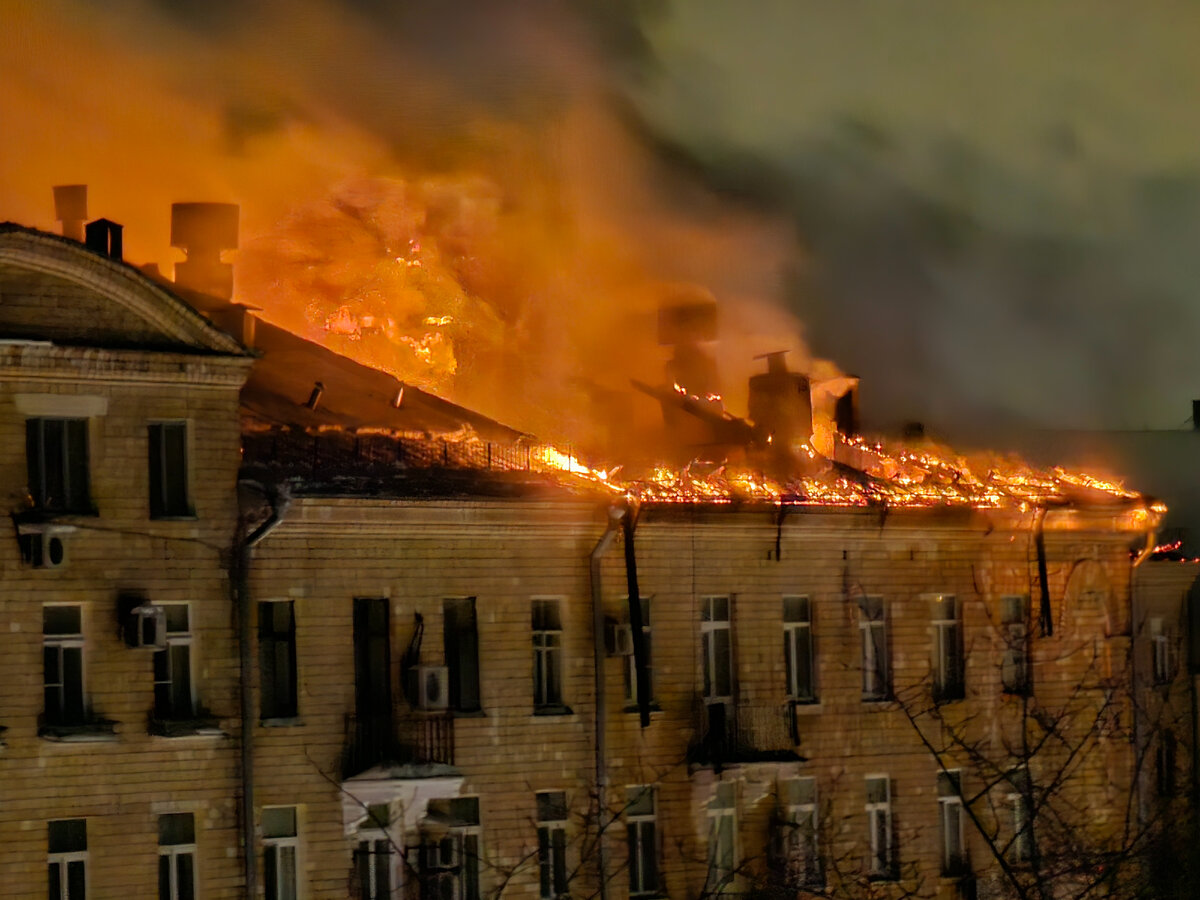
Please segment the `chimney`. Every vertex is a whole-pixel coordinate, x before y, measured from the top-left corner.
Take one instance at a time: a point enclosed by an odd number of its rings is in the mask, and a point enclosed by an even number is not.
[[[859,382],[856,376],[850,376],[855,379],[852,385],[836,400],[834,410],[834,422],[836,430],[841,434],[848,437],[857,437],[860,429],[858,402]]]
[[[87,185],[60,185],[53,187],[56,217],[61,223],[61,232],[64,237],[80,242],[84,241],[84,223],[87,218]]]
[[[751,376],[749,383],[748,412],[761,441],[770,443],[778,454],[787,454],[795,442],[807,442],[812,437],[812,404],[809,380],[805,375],[787,370],[785,357],[787,351],[775,351],[755,358],[767,360],[768,372]]]
[[[172,207],[171,230],[171,245],[185,251],[188,259],[175,265],[175,284],[207,295],[219,301],[230,301],[233,291],[233,267],[221,261],[221,251],[236,249],[238,245],[239,208],[236,204],[213,203],[174,203]],[[225,305],[217,302],[214,306]]]
[[[119,261],[123,258],[123,251],[122,226],[105,218],[101,218],[87,224],[86,229],[85,244],[91,250]]]

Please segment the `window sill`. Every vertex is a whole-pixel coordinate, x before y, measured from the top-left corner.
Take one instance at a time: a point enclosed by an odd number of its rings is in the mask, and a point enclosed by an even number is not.
[[[197,737],[229,737],[219,726],[219,720],[213,718],[201,717],[190,719],[151,719],[148,726],[148,733],[153,736],[168,738]]]
[[[260,719],[260,726],[266,728],[278,728],[300,726],[304,724],[303,720],[297,716],[291,717],[269,717]]]
[[[894,697],[890,696],[864,696],[860,699],[864,707],[875,709],[885,708],[894,703]]]
[[[631,704],[626,704],[623,708],[623,712],[633,714],[638,714],[640,711],[640,707],[635,703]],[[648,709],[651,714],[660,713],[662,712],[662,708],[656,701],[652,701],[649,705]]]
[[[446,712],[451,716],[455,718],[487,718],[486,713],[480,708],[475,710],[447,710]]]
[[[100,719],[84,723],[72,724],[39,725],[38,736],[47,741],[64,743],[105,742],[118,740],[115,729],[119,723],[111,720]]]
[[[574,712],[570,707],[563,705],[548,706],[541,707],[534,707],[533,714],[534,717],[558,717],[573,716]]]
[[[173,515],[169,514],[158,515],[150,514],[149,519],[153,522],[195,522],[198,518],[194,512],[188,512],[190,513]]]

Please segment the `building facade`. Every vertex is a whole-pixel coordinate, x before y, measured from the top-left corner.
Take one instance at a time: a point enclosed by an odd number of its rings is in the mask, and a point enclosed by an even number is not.
[[[1035,506],[894,508],[716,502],[627,504],[589,484],[524,463],[516,433],[272,331],[269,344],[248,350],[159,284],[106,254],[51,235],[0,227],[0,432],[9,450],[0,469],[14,524],[4,565],[5,677],[1,681],[0,881],[12,897],[304,898],[695,897],[710,895],[968,898],[1015,896],[1046,880],[1060,893],[1135,874],[1135,853],[1158,819],[1145,779],[1153,764],[1159,796],[1181,783],[1190,751],[1186,716],[1167,731],[1144,695],[1178,683],[1184,628],[1169,611],[1188,585],[1173,583],[1140,608],[1133,588],[1157,514],[1141,500]],[[496,444],[452,440],[465,421]],[[413,417],[380,435],[378,415]]]

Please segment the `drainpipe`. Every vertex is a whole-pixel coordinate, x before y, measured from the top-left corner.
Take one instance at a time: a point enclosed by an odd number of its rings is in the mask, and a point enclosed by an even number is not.
[[[254,822],[254,717],[252,689],[253,655],[253,619],[249,583],[249,570],[253,547],[263,540],[282,520],[290,503],[290,497],[285,488],[243,480],[239,484],[262,493],[271,509],[267,519],[246,536],[240,524],[232,545],[231,560],[231,594],[236,613],[239,649],[239,673],[241,736],[241,753],[240,760],[242,797],[241,808],[245,896],[251,900],[257,896],[257,876]]]
[[[607,855],[605,849],[606,807],[608,783],[606,751],[606,699],[604,665],[606,656],[601,573],[601,559],[613,544],[622,520],[627,514],[626,507],[614,505],[608,509],[608,523],[605,531],[590,554],[590,582],[593,612],[595,700],[594,750],[597,791],[597,862],[599,874],[599,900],[607,900]]]
[[[1153,552],[1156,542],[1156,530],[1152,523],[1146,530],[1146,541],[1143,549],[1131,564],[1129,580],[1130,612],[1130,677],[1133,693],[1131,708],[1133,732],[1136,781],[1135,785],[1139,823],[1144,825],[1148,816],[1145,793],[1145,755],[1150,745],[1144,734],[1144,717],[1140,715],[1141,693],[1138,659],[1139,632],[1142,620],[1138,592],[1135,586],[1135,571]]]
[[[634,536],[636,525],[636,508],[629,508],[621,521],[623,531],[629,613],[635,672],[635,689],[641,728],[647,728],[650,724],[650,690],[648,662],[640,600],[640,590],[638,582]]]

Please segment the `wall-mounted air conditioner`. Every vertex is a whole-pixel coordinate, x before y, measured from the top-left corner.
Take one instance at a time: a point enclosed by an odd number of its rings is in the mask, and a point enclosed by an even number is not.
[[[606,626],[606,646],[610,656],[629,656],[633,654],[632,628],[629,624],[611,622]]]
[[[152,604],[140,598],[122,597],[119,602],[119,615],[122,634],[126,644],[129,648],[159,650],[167,647],[165,611],[163,607]]]
[[[19,537],[22,556],[25,562],[35,568],[51,569],[63,566],[66,561],[66,552],[65,537],[63,533],[52,531],[23,532]]]
[[[448,708],[449,702],[449,687],[448,668],[444,666],[416,666],[416,688],[415,695],[417,707],[424,710],[443,710]]]

